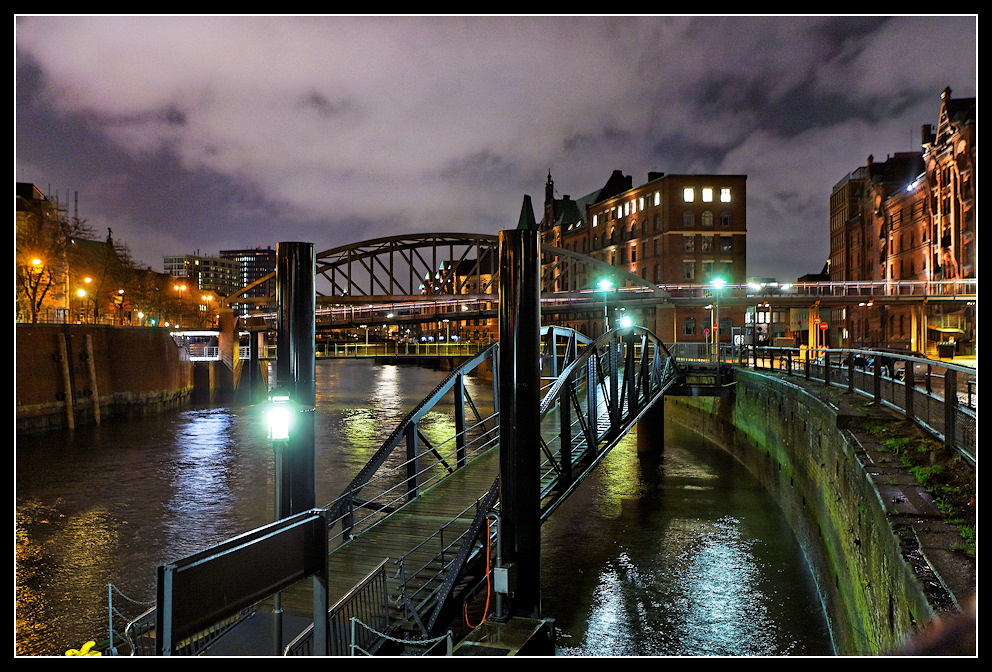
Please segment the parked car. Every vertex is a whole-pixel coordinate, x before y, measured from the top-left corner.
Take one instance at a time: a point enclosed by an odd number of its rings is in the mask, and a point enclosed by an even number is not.
[[[919,360],[928,360],[923,353],[906,349],[882,348],[877,348],[873,351],[880,353],[883,369],[883,375],[899,380],[905,380],[906,366],[908,362],[912,361],[914,376],[918,378],[926,374],[930,361],[915,361]],[[905,358],[913,358],[911,361]]]
[[[853,363],[856,368],[867,370],[873,366],[873,357],[860,354],[854,355]],[[848,367],[850,363],[850,357],[845,357],[841,362],[841,367]]]

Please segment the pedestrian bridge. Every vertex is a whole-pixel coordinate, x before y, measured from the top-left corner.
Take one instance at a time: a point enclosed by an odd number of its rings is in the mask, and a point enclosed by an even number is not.
[[[492,590],[493,568],[499,571],[499,401],[491,408],[481,407],[469,394],[463,379],[481,369],[495,370],[500,348],[494,343],[459,366],[402,421],[340,496],[320,509],[319,518],[327,527],[328,650],[333,656],[395,649],[395,640],[403,638],[406,647],[426,646],[442,637],[477,593],[492,597],[489,615],[498,617],[505,594]],[[570,329],[547,327],[542,329],[540,436],[534,437],[534,448],[541,451],[540,514],[542,523],[666,393],[684,392],[687,371],[652,333],[636,326],[612,331],[593,341]],[[194,655],[221,651],[230,631],[272,621],[263,604],[248,605],[204,627],[165,640],[158,612],[163,603],[160,586],[159,607],[131,624],[127,637],[138,654]],[[441,400],[454,396],[455,417],[450,436],[427,435],[420,423]],[[285,656],[314,653],[313,624],[281,648]],[[221,554],[216,548],[174,564],[176,573]],[[224,580],[214,577],[217,582],[199,586],[198,604],[209,604],[212,590],[224,590]],[[271,654],[271,637],[265,636],[262,652]],[[182,608],[170,605],[167,616],[173,620]]]

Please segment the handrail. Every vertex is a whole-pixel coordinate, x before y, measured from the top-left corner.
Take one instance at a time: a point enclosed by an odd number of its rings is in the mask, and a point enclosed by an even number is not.
[[[542,428],[551,426],[549,414],[557,409],[558,433],[542,441],[546,458],[542,466],[542,521],[546,519],[582,480],[620,440],[625,433],[667,390],[684,376],[684,372],[665,344],[650,331],[641,327],[630,327],[608,332],[586,347],[582,354],[565,369],[541,402]]]
[[[806,379],[820,381],[827,385],[842,387],[901,413],[934,435],[972,464],[977,463],[977,368],[892,351],[873,349],[817,349],[770,347],[757,347],[751,357],[754,368],[783,372],[787,375],[803,375]]]
[[[329,623],[328,654],[334,656],[354,655],[354,650],[374,651],[383,634],[387,632],[390,626],[385,567],[390,559],[384,558],[379,565],[328,609],[327,619]],[[313,623],[311,623],[288,644],[284,647],[283,656],[313,655]],[[363,628],[359,637],[348,625],[356,617],[368,627]]]

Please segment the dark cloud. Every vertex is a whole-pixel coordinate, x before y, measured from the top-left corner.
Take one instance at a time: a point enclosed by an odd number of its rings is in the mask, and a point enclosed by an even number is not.
[[[644,181],[649,171],[742,173],[748,176],[749,274],[789,279],[820,269],[828,251],[828,202],[831,186],[873,154],[880,157],[918,147],[920,125],[935,122],[941,89],[951,85],[956,95],[975,95],[977,19],[962,17],[27,17],[16,18],[16,177],[67,196],[78,191],[80,216],[126,240],[137,259],[158,268],[163,254],[276,244],[280,239],[312,239],[319,249],[402,231],[460,230],[492,232],[515,226],[524,193],[540,200],[549,169],[560,192],[578,197],[600,187],[615,168]]]

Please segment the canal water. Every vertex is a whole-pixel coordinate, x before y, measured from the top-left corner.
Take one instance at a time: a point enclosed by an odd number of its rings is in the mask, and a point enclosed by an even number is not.
[[[546,523],[542,532],[542,608],[545,616],[555,618],[561,656],[832,655],[829,633],[809,571],[793,535],[772,502],[745,470],[716,447],[668,422],[664,452],[652,457],[636,456],[634,434],[612,452],[598,470]],[[265,436],[260,407],[195,408],[152,418],[17,438],[15,468],[15,655],[60,655],[89,641],[107,639],[110,600],[117,630],[154,603],[156,568],[273,520],[273,457]],[[317,504],[334,499],[409,410],[436,387],[445,373],[428,369],[351,360],[321,360],[316,367]],[[467,385],[477,404],[492,406],[490,384],[469,378]],[[426,421],[450,425],[454,413],[442,407]]]

